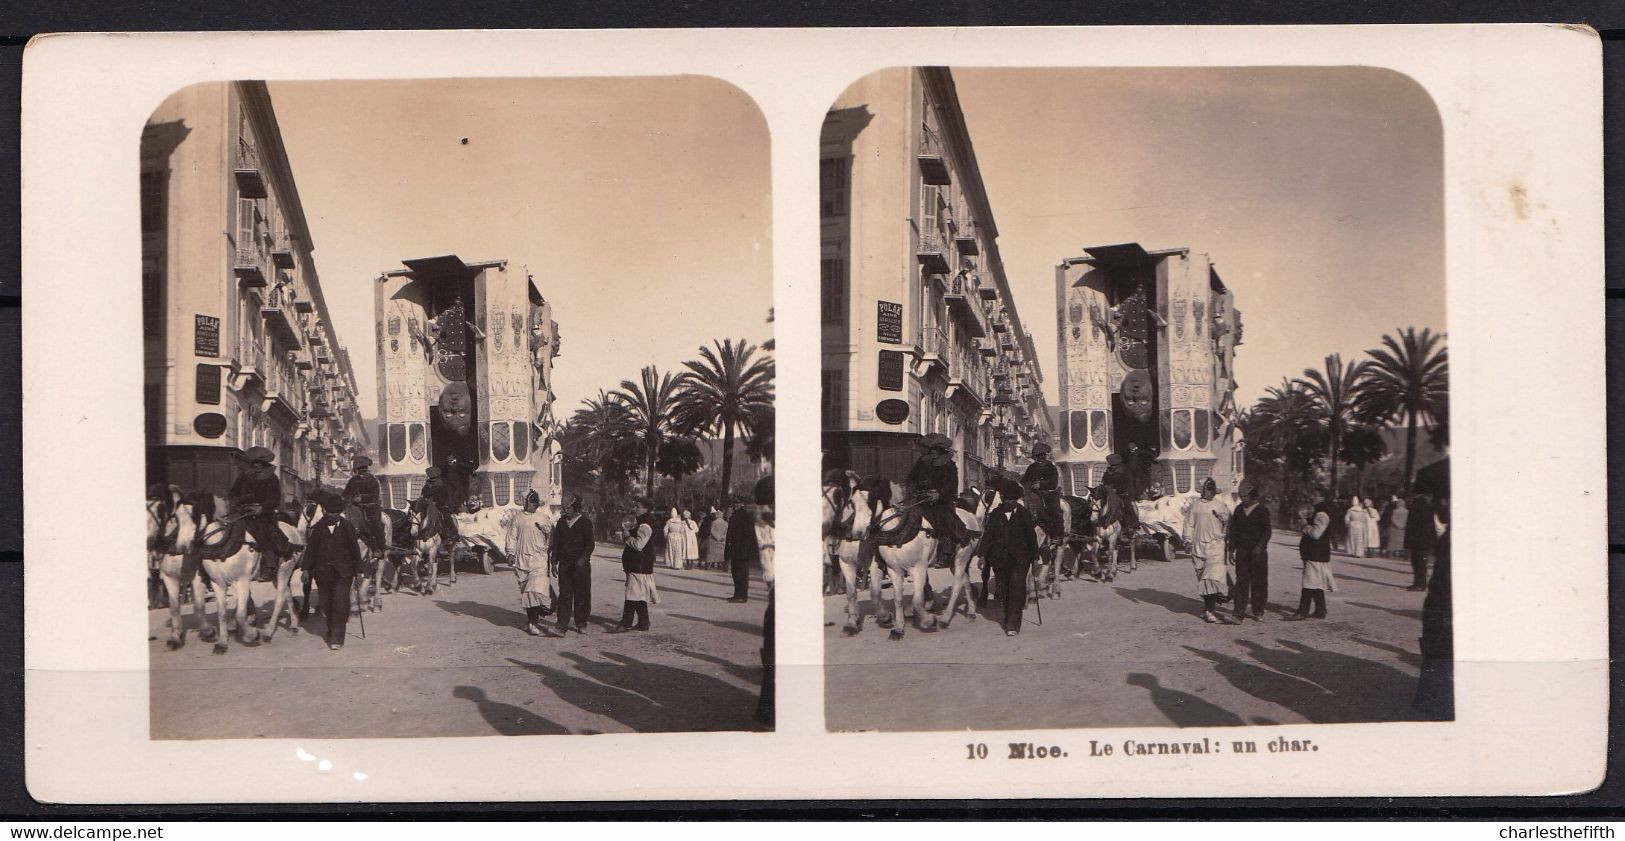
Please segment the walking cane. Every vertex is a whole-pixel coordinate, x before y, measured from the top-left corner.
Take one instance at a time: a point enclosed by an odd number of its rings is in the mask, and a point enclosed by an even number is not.
[[[364,618],[365,614],[365,610],[361,598],[361,592],[359,588],[351,587],[355,594],[356,607],[356,611],[360,626],[362,639],[366,639],[365,624]],[[364,582],[362,586],[366,586]]]
[[[1042,605],[1043,597],[1037,588],[1036,570],[1031,564],[1029,567],[1029,591],[1034,597],[1037,614],[1038,625],[1042,626]]]

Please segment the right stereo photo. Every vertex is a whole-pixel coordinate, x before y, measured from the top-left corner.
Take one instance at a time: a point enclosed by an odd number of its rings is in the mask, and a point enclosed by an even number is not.
[[[1441,121],[1431,97],[1407,75],[1368,67],[1053,69],[898,67],[860,78],[835,101],[822,126],[820,155],[823,574],[826,727],[836,732],[1245,725],[1453,719],[1449,435]]]

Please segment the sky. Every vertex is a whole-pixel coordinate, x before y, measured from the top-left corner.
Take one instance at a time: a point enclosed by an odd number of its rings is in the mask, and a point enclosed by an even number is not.
[[[560,326],[562,350],[555,362],[555,413],[563,419],[600,389],[614,389],[648,363],[674,371],[714,339],[743,338],[757,345],[772,335],[767,316],[772,305],[770,167],[767,125],[748,96],[725,83],[698,76],[610,79],[573,79],[275,82],[268,85],[314,244],[314,260],[332,322],[355,367],[364,415],[377,415],[372,286],[377,276],[411,258],[456,254],[468,262],[501,259],[534,275]]]
[[[1297,377],[1335,351],[1352,360],[1400,327],[1445,329],[1441,126],[1432,98],[1406,76],[1380,68],[1341,68],[953,69],[956,87],[999,234],[998,243],[1018,310],[1039,348],[1047,399],[1058,404],[1054,266],[1088,246],[1137,241],[1149,250],[1182,247],[1207,253],[1242,313],[1245,335],[1236,357],[1237,399],[1245,407],[1284,377]]]

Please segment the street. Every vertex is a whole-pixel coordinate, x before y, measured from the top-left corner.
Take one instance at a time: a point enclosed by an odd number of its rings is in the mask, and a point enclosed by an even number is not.
[[[1030,601],[1020,636],[1005,637],[990,607],[974,620],[960,614],[947,631],[923,632],[911,622],[905,640],[893,642],[874,622],[866,590],[859,596],[865,622],[858,637],[842,637],[845,596],[825,597],[826,723],[831,731],[895,731],[1154,726],[1198,726],[1407,720],[1417,717],[1409,710],[1421,662],[1417,650],[1423,593],[1405,591],[1412,578],[1407,560],[1333,556],[1338,590],[1327,594],[1328,619],[1282,622],[1298,603],[1300,576],[1296,535],[1277,531],[1270,547],[1270,602],[1264,621],[1229,626],[1204,624],[1191,560],[1182,554],[1170,562],[1142,560],[1138,571],[1109,584],[1078,580],[1061,583],[1061,599],[1044,599],[1042,626]],[[938,602],[946,600],[950,578],[947,570],[931,571]]]
[[[504,565],[488,576],[467,565],[459,568],[458,584],[447,587],[445,577],[434,596],[386,594],[383,611],[365,614],[366,639],[360,638],[362,616],[352,613],[345,648],[330,652],[321,637],[325,621],[313,612],[300,634],[279,630],[273,642],[243,646],[233,633],[228,654],[217,656],[198,638],[190,605],[184,609],[189,631],[184,649],[165,651],[167,610],[150,611],[151,735],[153,739],[418,737],[739,730],[762,730],[753,720],[762,673],[759,653],[767,590],[755,579],[748,604],[727,603],[733,587],[727,571],[655,569],[661,602],[651,606],[651,631],[607,634],[620,618],[623,590],[619,548],[601,543],[593,555],[593,613],[588,633],[549,638],[526,635],[514,573]],[[253,597],[261,617],[271,611],[272,584],[255,584]]]

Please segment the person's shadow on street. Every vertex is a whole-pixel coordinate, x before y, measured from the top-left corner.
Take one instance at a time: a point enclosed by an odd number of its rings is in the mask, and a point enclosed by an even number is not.
[[[1246,723],[1240,716],[1193,694],[1164,687],[1156,676],[1137,672],[1128,674],[1126,682],[1130,685],[1144,688],[1149,692],[1152,702],[1169,721],[1181,727],[1232,726]]]
[[[565,727],[521,707],[491,700],[481,688],[464,685],[455,687],[453,691],[455,697],[473,702],[486,722],[500,735],[510,736],[521,735],[563,735],[572,732]]]

